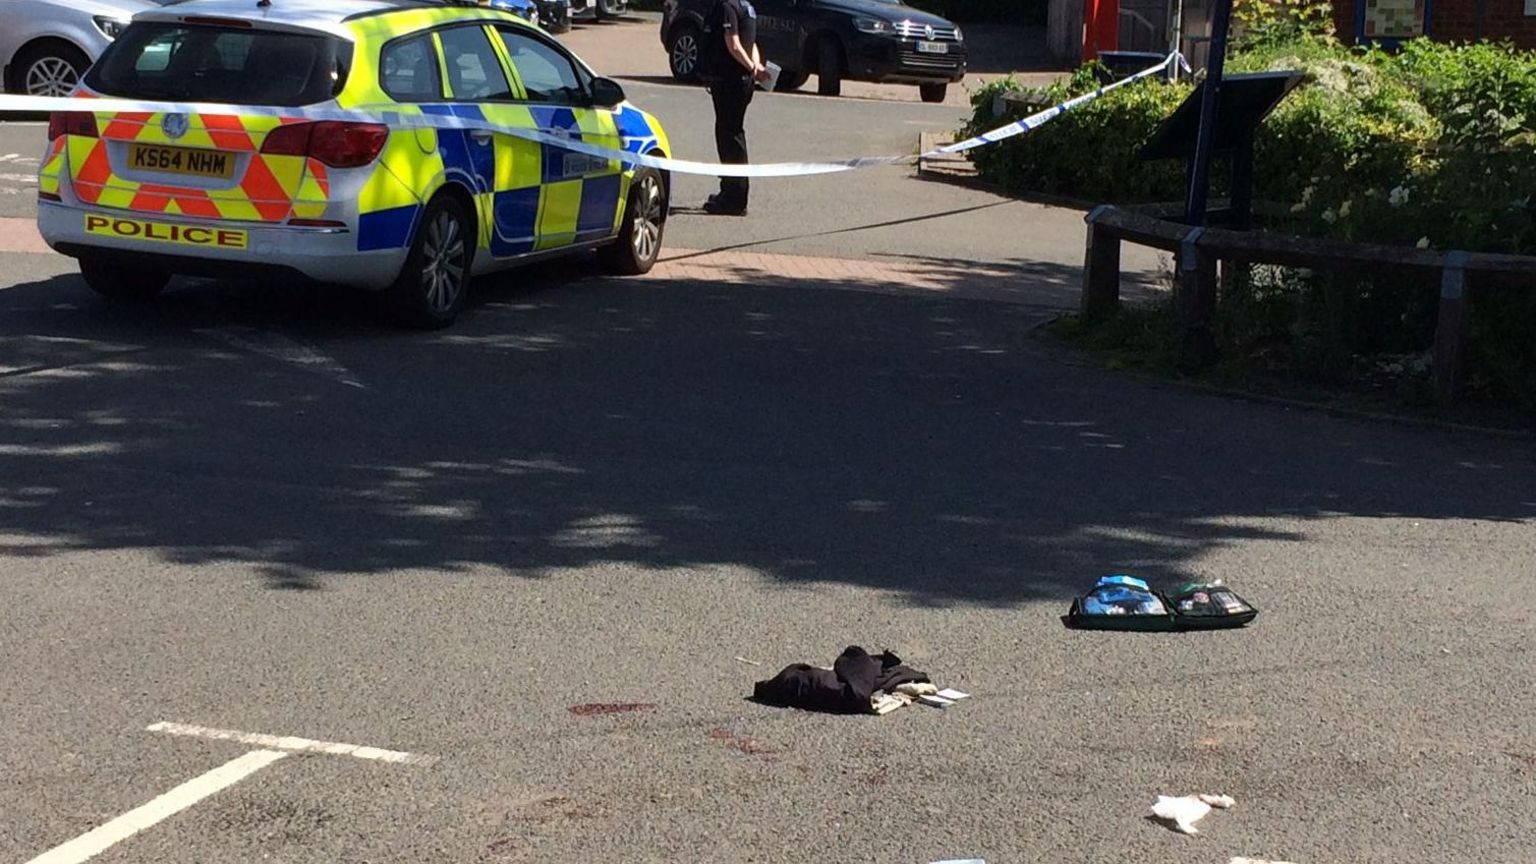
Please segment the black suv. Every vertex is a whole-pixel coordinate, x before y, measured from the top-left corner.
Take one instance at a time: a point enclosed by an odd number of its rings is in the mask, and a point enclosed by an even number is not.
[[[776,89],[793,90],[805,84],[811,74],[818,75],[818,93],[839,96],[842,79],[918,85],[924,102],[943,102],[948,83],[961,81],[965,72],[965,49],[960,28],[945,19],[905,5],[897,0],[752,0],[757,13],[757,41],[763,57],[783,67]],[[668,0],[659,35],[668,52],[673,77],[685,81],[697,80],[705,12],[715,0]]]

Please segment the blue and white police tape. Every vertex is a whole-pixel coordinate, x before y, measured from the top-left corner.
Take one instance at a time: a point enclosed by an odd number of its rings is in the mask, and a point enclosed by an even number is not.
[[[792,177],[836,173],[966,151],[1023,134],[1065,113],[1117,89],[1175,68],[1190,69],[1182,55],[1176,52],[1152,67],[980,135],[914,156],[868,156],[836,161],[729,164],[693,161],[628,152],[574,139],[568,130],[523,128],[493,123],[485,119],[434,114],[402,114],[397,106],[345,110],[331,108],[254,106],[113,98],[42,97],[18,95],[0,95],[0,115],[84,110],[101,113],[134,112],[282,117],[296,120],[382,123],[394,129],[458,130],[504,134],[603,159],[676,173],[721,177]]]

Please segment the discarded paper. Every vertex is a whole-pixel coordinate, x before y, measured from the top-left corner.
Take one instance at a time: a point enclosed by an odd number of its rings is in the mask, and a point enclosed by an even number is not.
[[[1172,830],[1191,835],[1198,834],[1193,824],[1206,816],[1213,808],[1228,809],[1236,803],[1230,796],[1220,795],[1199,794],[1177,797],[1159,795],[1157,801],[1149,810],[1145,817],[1160,822]]]

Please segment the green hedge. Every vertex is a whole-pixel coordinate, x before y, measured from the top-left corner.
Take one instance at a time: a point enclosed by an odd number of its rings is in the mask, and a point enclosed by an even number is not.
[[[1300,68],[1307,77],[1265,123],[1257,140],[1256,195],[1283,208],[1275,230],[1361,242],[1536,255],[1536,54],[1494,45],[1445,45],[1416,40],[1395,54],[1344,48],[1328,39],[1305,37],[1255,40],[1228,60],[1232,72]],[[1115,203],[1182,199],[1185,183],[1181,164],[1139,162],[1137,152],[1150,133],[1189,92],[1187,86],[1150,81],[1117,90],[1027,135],[978,151],[974,158],[983,176],[1015,192],[1047,192]],[[1289,358],[1332,358],[1323,364],[1341,378],[1353,375],[1367,353],[1421,350],[1432,333],[1435,293],[1419,286],[1375,285],[1330,276],[1279,272],[1227,304],[1229,348],[1240,352],[1249,341],[1263,342],[1272,356],[1277,340],[1287,343]],[[1536,290],[1485,291],[1473,307],[1473,385],[1502,400],[1536,411]],[[999,125],[991,110],[995,95],[1018,85],[1000,81],[975,94],[969,133]],[[1058,100],[1096,87],[1091,69],[1035,97]],[[1222,166],[1216,166],[1216,195],[1221,193]]]

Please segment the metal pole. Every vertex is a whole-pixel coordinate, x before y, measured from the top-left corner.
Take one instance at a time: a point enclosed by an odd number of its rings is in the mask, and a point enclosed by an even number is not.
[[[1175,0],[1169,24],[1171,34],[1170,38],[1169,53],[1183,53],[1183,14],[1184,0]],[[1168,77],[1170,81],[1177,81],[1179,74],[1179,64],[1170,64]]]
[[[1215,133],[1214,127],[1223,72],[1233,0],[1215,0],[1213,25],[1205,80],[1202,95],[1200,122],[1192,168],[1186,208],[1186,223],[1193,226],[1205,226],[1207,218],[1210,165]]]

